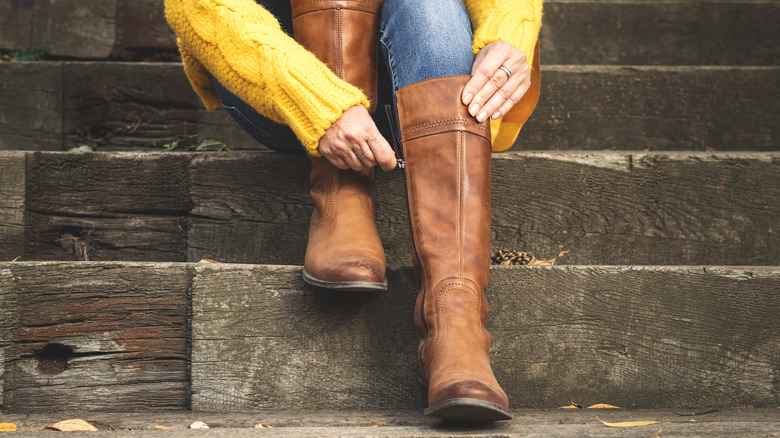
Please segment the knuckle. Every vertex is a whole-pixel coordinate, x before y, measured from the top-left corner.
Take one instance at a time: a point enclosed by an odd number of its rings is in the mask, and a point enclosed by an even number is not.
[[[505,99],[506,100],[511,98],[511,93],[505,88],[500,88],[498,91],[499,95]]]

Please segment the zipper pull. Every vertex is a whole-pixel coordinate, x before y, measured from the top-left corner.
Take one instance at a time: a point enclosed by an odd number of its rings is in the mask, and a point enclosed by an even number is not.
[[[398,128],[397,121],[394,110],[393,105],[389,104],[384,106],[385,110],[389,123],[391,133],[392,141],[392,146],[397,158],[397,164],[399,169],[405,169],[405,163],[403,158],[402,149],[400,145],[400,140],[397,133]]]

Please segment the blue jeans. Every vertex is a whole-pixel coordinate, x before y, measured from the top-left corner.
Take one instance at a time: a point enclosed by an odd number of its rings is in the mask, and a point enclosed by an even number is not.
[[[395,91],[419,81],[437,77],[465,74],[470,74],[474,58],[472,50],[472,31],[468,14],[461,0],[385,0],[380,21],[380,52],[386,68],[379,68],[378,106],[373,118],[380,132],[390,141],[391,130],[383,106],[393,103]],[[214,83],[222,105],[245,131],[262,144],[279,152],[302,153],[306,151],[291,129],[285,125],[274,122],[258,113],[253,108],[229,91],[214,78]],[[277,18],[285,32],[292,35],[292,20],[289,0],[256,0]]]

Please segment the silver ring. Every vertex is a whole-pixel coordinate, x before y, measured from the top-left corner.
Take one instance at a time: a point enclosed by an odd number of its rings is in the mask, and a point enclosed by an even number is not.
[[[511,79],[512,73],[506,66],[505,66],[503,65],[498,68],[502,70],[507,74],[509,80],[510,77]]]
[[[371,152],[370,148],[365,154],[361,155],[361,158],[363,158],[367,156],[368,156]]]

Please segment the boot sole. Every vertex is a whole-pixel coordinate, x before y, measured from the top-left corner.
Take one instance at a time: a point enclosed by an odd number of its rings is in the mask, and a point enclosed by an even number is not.
[[[510,420],[513,418],[510,411],[496,404],[482,400],[467,398],[460,398],[447,400],[424,410],[424,415],[434,417],[449,421],[458,422],[489,422],[505,420]]]
[[[358,292],[387,291],[387,281],[386,279],[382,282],[351,281],[343,282],[336,282],[320,280],[310,275],[304,266],[303,271],[303,278],[306,283],[317,287],[341,291]]]

